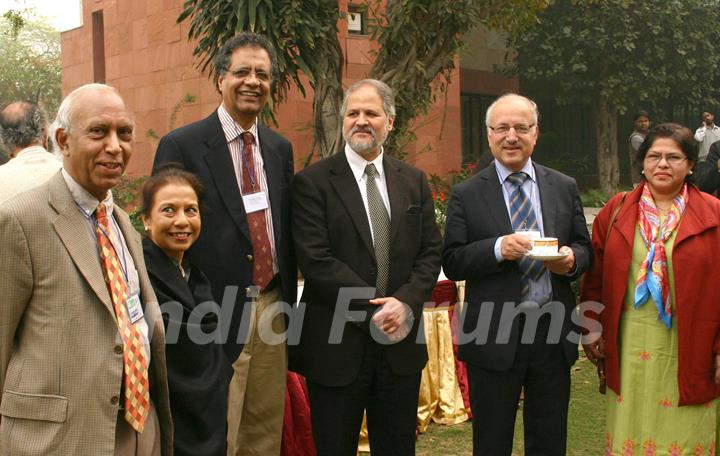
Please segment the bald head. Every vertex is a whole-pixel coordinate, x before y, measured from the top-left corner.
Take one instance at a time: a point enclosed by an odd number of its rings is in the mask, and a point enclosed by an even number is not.
[[[105,84],[95,83],[90,84],[86,84],[77,88],[68,94],[62,102],[58,110],[56,118],[54,122],[56,129],[62,129],[68,132],[72,129],[73,118],[77,100],[87,96],[92,96],[104,93],[111,93],[121,97],[116,88]]]
[[[63,167],[73,178],[79,184],[92,195],[101,201],[106,197],[107,191],[118,184],[132,154],[134,134],[134,124],[122,98],[116,89],[102,84],[88,84],[73,91],[63,100],[56,119],[55,139],[63,156]]]
[[[536,103],[527,97],[513,93],[506,93],[495,100],[488,108],[486,112],[486,125],[492,125],[491,120],[492,114],[495,107],[500,104],[515,102],[525,103],[529,107],[532,112],[532,122],[536,125],[538,124],[539,116],[538,108]]]
[[[0,113],[0,139],[12,159],[22,149],[35,145],[45,147],[47,146],[47,120],[45,114],[41,108],[34,104],[22,101],[9,103]]]

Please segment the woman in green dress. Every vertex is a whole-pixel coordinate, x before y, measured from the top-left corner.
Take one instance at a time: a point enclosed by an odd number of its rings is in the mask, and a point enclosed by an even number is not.
[[[717,446],[718,408],[717,399],[720,394],[720,274],[717,261],[720,257],[720,203],[716,198],[701,192],[690,182],[698,154],[697,146],[689,129],[676,124],[661,124],[651,129],[638,151],[637,162],[642,168],[643,180],[635,190],[614,196],[595,218],[592,236],[596,262],[584,278],[580,301],[601,303],[604,308],[598,313],[585,310],[586,327],[591,330],[584,341],[585,352],[608,383],[605,455],[715,455]]]

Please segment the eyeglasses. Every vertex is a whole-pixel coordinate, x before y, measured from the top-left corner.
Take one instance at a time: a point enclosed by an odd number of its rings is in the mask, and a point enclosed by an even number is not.
[[[536,124],[519,124],[513,125],[501,124],[494,127],[489,125],[487,126],[492,132],[496,134],[505,135],[509,133],[510,129],[514,129],[515,133],[521,135],[528,134],[531,130]]]
[[[648,163],[652,164],[656,164],[660,162],[664,158],[667,163],[671,165],[677,165],[688,158],[684,156],[679,154],[668,154],[664,155],[660,154],[652,153],[646,155],[644,160]]]
[[[254,74],[256,78],[261,81],[270,81],[270,75],[263,70],[256,70],[254,71],[246,67],[242,67],[237,69],[227,69],[227,72],[232,74],[236,78],[244,79],[249,77]]]

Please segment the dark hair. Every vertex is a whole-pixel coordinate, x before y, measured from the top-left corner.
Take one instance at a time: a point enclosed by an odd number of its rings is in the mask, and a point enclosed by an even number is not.
[[[650,117],[646,110],[640,110],[636,112],[633,118],[633,122],[637,121],[640,117],[646,117],[649,121]]]
[[[634,165],[642,171],[642,165],[649,149],[657,139],[664,138],[672,139],[678,146],[692,164],[691,170],[697,164],[699,154],[698,149],[698,145],[691,130],[677,123],[662,123],[651,128],[639,148],[636,156]],[[688,174],[685,180],[689,182],[692,181],[692,175]]]
[[[47,119],[43,110],[35,104],[27,102],[12,102],[5,106],[0,113],[0,140],[10,152],[16,149],[21,149],[29,146],[34,143],[42,143],[47,129]],[[12,105],[16,105],[12,112],[8,112]]]
[[[198,178],[192,173],[185,170],[183,166],[179,163],[172,162],[161,165],[155,169],[153,175],[148,178],[143,185],[141,191],[141,203],[140,210],[142,215],[146,217],[150,214],[156,193],[163,187],[172,183],[190,186],[194,191],[198,199],[198,203],[202,212],[202,199],[204,195],[204,189]]]
[[[245,32],[236,35],[225,42],[218,52],[215,59],[215,82],[217,83],[218,78],[229,70],[230,63],[232,55],[237,49],[247,47],[252,47],[264,49],[268,54],[271,65],[271,77],[273,81],[277,80],[277,59],[276,54],[272,45],[268,39],[262,35],[250,32]]]

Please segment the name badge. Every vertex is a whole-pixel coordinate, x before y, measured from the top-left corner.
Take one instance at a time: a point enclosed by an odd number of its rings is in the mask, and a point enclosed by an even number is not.
[[[242,196],[245,209],[246,213],[252,213],[258,211],[267,209],[269,205],[266,193],[263,191],[259,191],[259,192],[248,194]]]
[[[132,324],[136,323],[137,321],[141,319],[144,315],[139,296],[136,292],[126,299],[125,304],[129,319]]]

